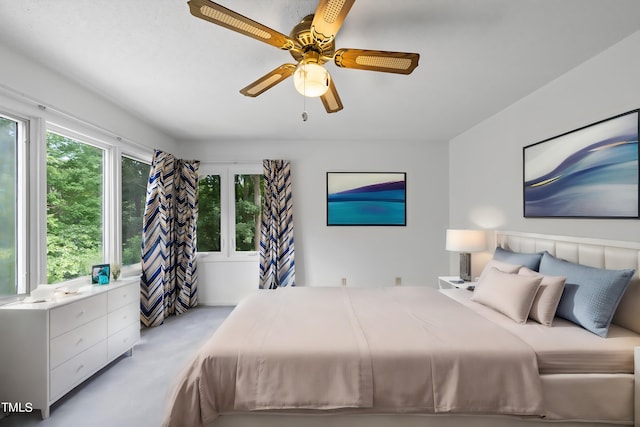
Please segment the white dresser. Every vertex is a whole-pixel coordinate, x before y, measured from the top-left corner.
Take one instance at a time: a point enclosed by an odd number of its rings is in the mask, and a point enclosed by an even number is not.
[[[87,286],[76,294],[59,296],[53,301],[34,303],[18,302],[0,306],[0,402],[10,402],[14,405],[28,406],[41,410],[42,418],[48,418],[50,406],[75,387],[122,354],[130,352],[140,336],[139,309],[139,277],[121,279],[108,285]]]

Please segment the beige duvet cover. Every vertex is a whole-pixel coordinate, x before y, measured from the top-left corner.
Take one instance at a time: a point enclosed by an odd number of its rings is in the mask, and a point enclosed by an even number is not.
[[[535,353],[529,346],[510,333],[434,289],[419,287],[397,287],[377,289],[315,288],[294,288],[259,292],[240,303],[208,341],[182,374],[170,399],[164,426],[198,426],[213,422],[218,415],[238,411],[269,410],[343,410],[357,408],[374,412],[404,412],[543,415],[541,387]]]

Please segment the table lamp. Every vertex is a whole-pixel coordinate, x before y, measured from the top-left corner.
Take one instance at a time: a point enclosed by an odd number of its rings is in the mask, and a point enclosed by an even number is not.
[[[446,250],[456,252],[460,252],[460,278],[465,281],[471,281],[471,252],[476,252],[483,251],[486,247],[486,238],[484,230],[450,229],[446,229]]]

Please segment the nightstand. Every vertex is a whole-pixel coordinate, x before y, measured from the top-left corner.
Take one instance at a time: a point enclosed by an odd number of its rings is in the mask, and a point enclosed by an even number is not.
[[[439,276],[438,281],[439,289],[449,289],[456,288],[473,290],[468,288],[471,286],[475,287],[477,282],[465,282],[461,280],[459,276]]]

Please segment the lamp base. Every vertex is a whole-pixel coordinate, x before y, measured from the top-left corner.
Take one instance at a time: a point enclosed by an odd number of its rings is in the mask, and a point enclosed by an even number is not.
[[[465,281],[471,281],[471,253],[460,253],[460,270],[459,274],[461,279]]]

